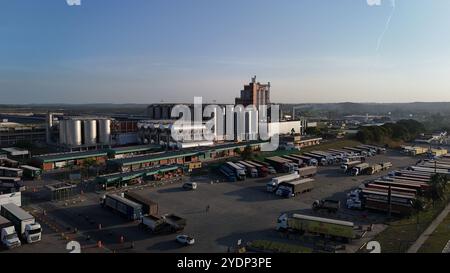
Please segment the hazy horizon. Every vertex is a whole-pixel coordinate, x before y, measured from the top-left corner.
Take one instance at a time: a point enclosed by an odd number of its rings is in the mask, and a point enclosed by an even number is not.
[[[65,0],[39,2],[17,0],[4,2],[0,11],[0,34],[5,39],[0,45],[0,104],[83,104],[90,103],[143,104],[163,102],[193,102],[193,96],[202,96],[205,102],[231,103],[254,74],[260,82],[272,82],[272,101],[278,103],[401,103],[450,101],[450,55],[449,2],[434,0],[383,0],[380,6],[370,6],[366,0],[312,1],[282,0],[215,1],[199,0],[194,1],[166,0],[124,2],[119,0],[101,1],[82,0],[82,6],[68,6]]]

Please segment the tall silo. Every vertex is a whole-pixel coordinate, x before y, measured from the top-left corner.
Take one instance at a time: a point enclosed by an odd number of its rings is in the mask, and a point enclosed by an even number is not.
[[[69,146],[72,146],[73,144],[73,135],[71,127],[71,121],[73,120],[68,119],[66,120],[64,120],[63,125],[64,123],[65,135],[65,144]]]
[[[67,143],[67,136],[66,131],[67,133],[66,125],[66,121],[61,119],[60,121],[59,119],[59,141],[60,145],[68,144]]]
[[[102,119],[100,120],[99,121],[99,131],[99,142],[100,144],[109,145],[111,140],[111,120],[109,119]]]
[[[97,141],[97,121],[93,119],[91,120],[85,120],[84,123],[84,144],[87,145],[96,145]]]
[[[77,146],[81,146],[82,144],[82,137],[81,120],[72,119],[67,121],[68,124],[67,128],[68,128],[67,134],[68,138],[68,145],[73,146],[71,147]]]

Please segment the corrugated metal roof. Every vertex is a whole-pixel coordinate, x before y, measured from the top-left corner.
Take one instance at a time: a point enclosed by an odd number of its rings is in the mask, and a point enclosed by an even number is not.
[[[36,159],[41,161],[45,163],[62,161],[71,160],[83,159],[92,157],[96,157],[107,156],[107,152],[103,150],[96,150],[94,151],[72,152],[72,153],[50,154],[49,155],[37,156],[33,157],[33,159]]]

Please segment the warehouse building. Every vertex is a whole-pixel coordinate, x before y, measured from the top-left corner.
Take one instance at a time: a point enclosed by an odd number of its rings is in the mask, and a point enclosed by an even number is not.
[[[169,178],[178,175],[182,175],[185,169],[184,169],[183,165],[174,164],[174,165],[156,167],[152,167],[135,171],[118,173],[103,175],[96,178],[96,182],[104,187],[117,186],[121,186],[140,179],[147,180],[159,180],[163,178]]]
[[[201,168],[203,162],[211,161],[231,157],[236,156],[237,150],[243,151],[247,145],[248,146],[255,150],[259,150],[262,142],[254,141],[256,142],[247,142],[217,145],[210,147],[204,147],[189,149],[178,151],[167,152],[127,158],[111,160],[108,161],[108,168],[112,170],[124,172],[140,170],[140,169],[165,165],[172,165],[176,164],[185,165],[190,170]]]
[[[30,162],[30,165],[37,167],[45,171],[49,171],[62,168],[69,166],[81,166],[86,159],[92,159],[99,164],[105,164],[108,155],[107,151],[95,150],[96,151],[91,151],[75,152],[55,154],[45,155],[33,157]]]
[[[159,145],[154,144],[152,145],[140,145],[134,146],[120,147],[107,149],[108,155],[109,158],[116,159],[132,157],[140,155],[146,154],[160,150],[161,150],[161,146]]]

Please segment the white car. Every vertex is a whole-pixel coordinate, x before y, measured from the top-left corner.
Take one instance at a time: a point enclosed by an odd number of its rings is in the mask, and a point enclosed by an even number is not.
[[[193,245],[195,243],[195,239],[193,237],[186,235],[179,235],[176,237],[176,241],[181,244],[186,245]]]

